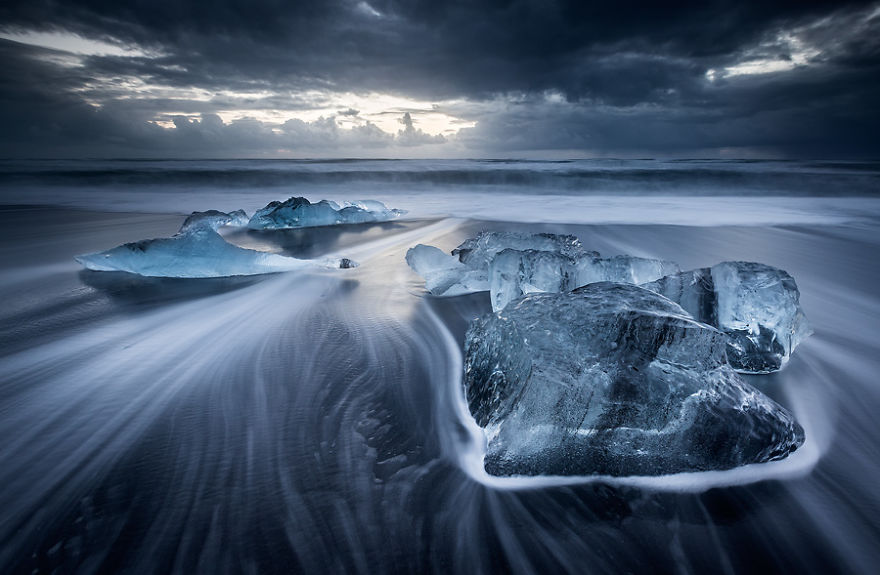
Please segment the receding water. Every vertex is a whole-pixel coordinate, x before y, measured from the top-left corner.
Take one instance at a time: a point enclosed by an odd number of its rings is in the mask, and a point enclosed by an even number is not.
[[[760,196],[732,210],[733,196],[697,198],[726,225],[663,225],[661,213],[637,215],[656,195],[617,200],[632,207],[637,225],[593,222],[582,210],[591,197],[572,188],[555,191],[568,203],[559,216],[539,196],[536,210],[486,212],[487,196],[501,205],[525,205],[528,193],[499,186],[469,196],[461,190],[396,184],[388,204],[410,210],[413,218],[392,223],[276,233],[236,232],[226,237],[240,245],[303,257],[337,253],[360,261],[360,268],[208,280],[170,280],[81,270],[71,256],[139,239],[173,234],[183,219],[161,201],[170,196],[208,210],[222,197],[248,208],[297,192],[319,200],[304,183],[260,189],[252,198],[243,184],[227,196],[199,187],[163,195],[104,184],[60,183],[5,184],[6,203],[46,203],[44,195],[22,201],[38,188],[83,209],[107,200],[116,213],[18,205],[0,210],[0,517],[0,572],[442,572],[480,573],[501,572],[872,572],[880,560],[880,494],[880,433],[878,429],[880,350],[880,222],[870,210],[824,213],[793,192],[782,203]],[[783,268],[797,278],[803,307],[817,333],[799,347],[784,372],[749,377],[749,381],[792,410],[807,432],[806,444],[787,460],[728,471],[645,478],[495,479],[481,471],[481,434],[469,418],[461,396],[462,342],[468,320],[490,309],[487,293],[444,300],[428,297],[402,257],[415,242],[452,248],[465,237],[485,228],[576,233],[591,250],[668,258],[688,269],[730,259],[756,260]],[[353,179],[331,185],[337,199],[373,197]],[[698,218],[680,193],[667,213]],[[774,222],[753,209],[762,201],[775,203]],[[141,213],[123,213],[114,208],[137,204]],[[865,192],[853,202],[877,201]],[[874,172],[845,167],[856,175]]]

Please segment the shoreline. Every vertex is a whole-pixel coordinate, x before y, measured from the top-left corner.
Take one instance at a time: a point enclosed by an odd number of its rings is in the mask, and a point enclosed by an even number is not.
[[[164,280],[83,272],[70,257],[84,248],[107,249],[124,242],[175,233],[184,216],[38,210],[0,212],[1,324],[0,436],[10,438],[1,460],[0,570],[27,571],[38,564],[73,570],[91,557],[135,570],[156,571],[173,561],[188,569],[221,567],[230,551],[267,570],[291,556],[305,569],[320,570],[329,552],[347,561],[356,556],[373,557],[376,571],[416,570],[438,552],[473,566],[487,552],[506,557],[505,545],[480,538],[461,540],[461,532],[491,532],[520,548],[573,535],[580,544],[567,548],[557,560],[580,565],[592,548],[624,557],[636,542],[659,565],[669,568],[668,540],[686,528],[694,559],[712,566],[718,545],[729,554],[745,543],[756,554],[799,558],[807,547],[820,557],[837,556],[828,530],[844,534],[863,549],[853,561],[872,561],[871,531],[861,528],[864,505],[879,505],[873,484],[880,467],[868,451],[880,441],[872,413],[880,404],[874,380],[880,366],[878,234],[876,228],[533,224],[448,220],[300,229],[272,242],[257,232],[254,240],[294,254],[331,249],[361,255],[360,268],[218,280]],[[441,299],[430,297],[402,257],[410,244],[429,243],[447,251],[483,228],[573,233],[602,254],[632,253],[676,260],[685,270],[732,258],[761,261],[790,271],[801,290],[801,302],[817,333],[799,347],[784,371],[761,378],[759,389],[791,409],[805,426],[819,460],[788,474],[783,460],[771,474],[740,467],[717,482],[709,476],[664,476],[646,481],[598,478],[507,487],[478,480],[457,459],[468,456],[461,419],[449,397],[460,377],[461,346],[468,320],[489,310],[487,294]],[[559,524],[543,520],[556,510],[567,519]],[[90,516],[90,530],[84,533],[77,518]],[[180,541],[202,541],[198,548],[180,548]],[[778,526],[798,524],[797,538]],[[213,528],[227,543],[205,536]]]

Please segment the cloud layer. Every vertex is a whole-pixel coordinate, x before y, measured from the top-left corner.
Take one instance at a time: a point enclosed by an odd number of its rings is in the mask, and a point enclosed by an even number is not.
[[[681,2],[667,7],[654,2],[603,3],[518,1],[498,2],[360,2],[348,1],[152,3],[33,0],[6,2],[0,10],[0,154],[7,156],[430,156],[569,155],[875,157],[880,154],[880,4],[854,2]]]

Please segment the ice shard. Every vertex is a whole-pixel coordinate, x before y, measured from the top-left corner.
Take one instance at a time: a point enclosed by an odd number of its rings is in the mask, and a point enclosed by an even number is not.
[[[404,210],[387,208],[383,203],[373,200],[364,200],[350,203],[341,207],[333,201],[324,200],[314,203],[303,197],[293,197],[283,202],[273,201],[255,213],[247,224],[249,228],[260,230],[273,230],[323,226],[341,224],[380,222],[396,219],[407,212]]]
[[[485,291],[489,288],[485,269],[472,268],[461,263],[457,257],[446,254],[437,247],[419,244],[407,250],[406,259],[409,266],[425,279],[425,288],[434,295],[441,296],[452,296]]]
[[[125,244],[103,252],[77,256],[76,260],[88,269],[99,271],[120,271],[152,277],[201,278],[251,275],[280,272],[316,266],[325,267],[355,267],[354,263],[347,259],[302,260],[238,247],[225,241],[212,226],[219,220],[206,217],[183,227],[181,232],[169,238],[150,239]]]
[[[794,279],[784,270],[758,263],[735,261],[668,276],[643,286],[677,302],[696,319],[719,328],[728,336],[727,354],[730,364],[739,371],[746,373],[767,373],[779,370],[786,364],[797,345],[812,333],[799,302],[799,291]]]
[[[464,386],[470,412],[487,435],[486,471],[495,475],[653,475],[689,471],[716,470],[784,458],[804,442],[803,430],[786,410],[743,380],[726,362],[727,337],[714,328],[694,320],[680,306],[653,292],[633,285],[599,282],[569,292],[529,294],[496,313],[475,320],[467,332]]]

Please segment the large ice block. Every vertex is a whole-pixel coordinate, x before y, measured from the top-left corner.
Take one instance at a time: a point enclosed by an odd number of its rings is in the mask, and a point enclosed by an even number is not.
[[[77,256],[76,260],[88,269],[99,271],[120,271],[152,277],[201,278],[252,275],[288,271],[312,266],[331,267],[355,267],[354,263],[346,259],[303,260],[242,248],[226,242],[213,228],[215,221],[208,218],[200,224],[185,225],[183,231],[169,238],[150,239],[125,244],[103,252]]]
[[[727,354],[731,365],[739,371],[746,373],[767,373],[779,370],[786,364],[797,345],[812,333],[799,302],[799,291],[794,279],[785,271],[765,264],[736,261],[668,276],[642,286],[657,292],[678,303],[697,320],[716,326],[728,336]]]
[[[688,471],[721,469],[784,458],[804,441],[803,430],[786,410],[741,379],[726,362],[726,337],[715,328],[693,320],[680,306],[653,292],[631,285],[599,282],[565,293],[531,293],[499,311],[475,320],[467,332],[464,387],[470,411],[487,436],[486,470],[493,475],[652,475]]]
[[[350,203],[342,207],[332,201],[324,200],[314,203],[303,197],[293,197],[283,202],[273,201],[255,213],[248,223],[248,228],[262,230],[275,230],[343,224],[381,222],[396,219],[407,212],[404,210],[387,208],[383,203],[373,200],[364,200]]]

